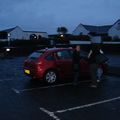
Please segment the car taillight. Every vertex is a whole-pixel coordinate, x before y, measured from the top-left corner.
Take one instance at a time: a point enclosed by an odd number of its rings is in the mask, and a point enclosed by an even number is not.
[[[43,63],[41,62],[40,62],[36,63],[36,65],[37,71],[41,71],[42,69],[42,67]]]
[[[37,64],[38,66],[44,64],[42,62],[38,62]]]
[[[37,65],[37,71],[42,71],[42,67],[39,65]]]

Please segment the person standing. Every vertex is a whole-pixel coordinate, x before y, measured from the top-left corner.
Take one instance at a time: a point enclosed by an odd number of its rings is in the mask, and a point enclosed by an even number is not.
[[[100,55],[100,46],[96,44],[91,44],[91,49],[88,55],[89,62],[90,66],[90,73],[92,82],[91,80],[91,86],[89,87],[96,88],[97,88],[97,81],[101,81],[99,80],[98,79],[97,73],[98,67],[98,63],[96,61],[96,57],[99,53]]]
[[[78,44],[75,48],[75,50],[73,52],[73,58],[72,59],[73,65],[74,79],[73,81],[74,85],[78,84],[79,79],[80,75],[80,47]]]

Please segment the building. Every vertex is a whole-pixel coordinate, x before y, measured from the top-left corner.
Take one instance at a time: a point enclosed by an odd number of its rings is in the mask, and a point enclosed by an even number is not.
[[[110,36],[114,39],[119,38],[120,40],[120,20],[118,20],[118,21],[114,23],[110,29],[108,31],[108,36]]]
[[[5,40],[3,39],[8,39],[9,38],[11,40],[26,40],[35,39],[44,38],[48,38],[48,34],[45,32],[31,31],[26,31],[22,30],[19,26],[16,26],[16,27],[4,30],[1,30],[0,33],[0,39]]]
[[[119,20],[112,25],[98,26],[89,25],[79,24],[73,32],[72,34],[75,35],[85,35],[92,36],[90,35],[95,36],[97,36],[95,35],[100,36],[108,36],[112,38],[113,39],[120,39],[120,20]]]

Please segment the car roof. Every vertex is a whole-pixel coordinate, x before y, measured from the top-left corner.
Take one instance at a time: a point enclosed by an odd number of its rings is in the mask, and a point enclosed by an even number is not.
[[[64,50],[72,50],[72,48],[44,48],[46,49],[37,50],[38,52],[42,52],[40,51],[45,52],[52,52]]]

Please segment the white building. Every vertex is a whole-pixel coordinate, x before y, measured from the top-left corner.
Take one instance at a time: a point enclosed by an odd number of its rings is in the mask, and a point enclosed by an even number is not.
[[[116,37],[120,39],[120,20],[118,20],[118,21],[114,23],[110,29],[108,31],[108,35],[112,37],[112,38],[116,38]]]
[[[9,37],[10,40],[29,40],[33,38],[37,38],[35,39],[43,37],[44,38],[48,38],[48,34],[45,32],[31,31],[26,31],[22,30],[19,26],[16,26],[16,27],[4,30],[0,31],[2,33],[6,33],[6,39]]]
[[[115,38],[119,38],[120,40],[120,20],[119,20],[112,25],[98,26],[87,25],[79,24],[73,32],[72,34],[75,35],[88,35],[89,36],[95,34],[101,36],[109,36],[113,38],[114,39]]]

